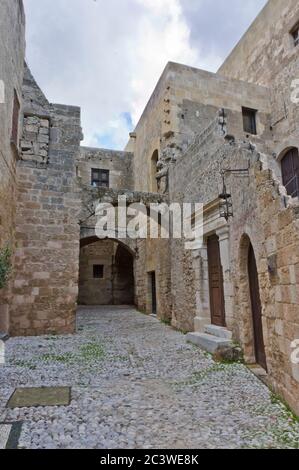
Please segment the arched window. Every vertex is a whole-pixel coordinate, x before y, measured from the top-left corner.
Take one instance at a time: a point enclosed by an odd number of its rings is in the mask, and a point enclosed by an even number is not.
[[[281,162],[282,176],[283,183],[286,188],[288,195],[294,197],[299,197],[299,156],[298,149],[292,148],[286,153]]]

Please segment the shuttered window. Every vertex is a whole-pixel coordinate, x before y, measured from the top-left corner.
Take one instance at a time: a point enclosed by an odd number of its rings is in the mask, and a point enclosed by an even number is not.
[[[294,197],[299,197],[299,156],[298,149],[294,148],[289,150],[284,157],[281,162],[282,174],[283,183],[286,188],[288,195]]]

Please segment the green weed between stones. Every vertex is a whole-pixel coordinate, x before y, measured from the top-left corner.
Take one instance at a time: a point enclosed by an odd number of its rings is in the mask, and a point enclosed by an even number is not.
[[[89,343],[80,347],[80,354],[84,361],[91,362],[91,361],[95,361],[103,359],[105,352],[103,347],[102,344],[98,343]]]
[[[70,364],[76,361],[76,355],[71,353],[66,353],[64,354],[59,355],[51,354],[45,354],[41,356],[41,360],[44,362],[54,362],[66,364]]]
[[[67,353],[60,355],[50,354],[46,354],[41,357],[42,361],[47,362],[55,362],[67,364],[82,363],[82,362],[87,363],[94,362],[102,360],[105,355],[104,349],[101,343],[96,343],[88,343],[80,347],[78,353]]]
[[[202,371],[193,373],[191,377],[185,381],[176,383],[174,384],[180,386],[189,385],[194,386],[198,385],[199,386],[209,375],[217,373],[229,371],[230,372],[234,372],[234,368],[236,365],[236,363],[232,364],[220,363],[216,363],[211,366],[207,368]]]
[[[252,448],[264,448],[266,444],[263,441],[266,434],[273,442],[270,448],[282,448],[299,449],[299,419],[293,412],[285,401],[278,395],[272,392],[270,396],[270,402],[267,404],[252,407],[251,411],[253,415],[259,415],[271,418],[271,424],[262,429],[255,432],[252,432],[245,437],[247,438],[262,442],[258,445],[252,446]],[[275,416],[277,420],[273,421],[273,416]],[[275,413],[273,413],[273,407],[275,407]]]
[[[11,249],[7,246],[4,248],[0,249],[0,289],[3,289],[7,284],[11,271],[11,260],[12,254]]]
[[[34,371],[41,362],[46,363],[58,363],[67,365],[79,363],[87,363],[98,362],[102,360],[105,356],[105,352],[104,348],[102,344],[97,342],[92,342],[84,345],[80,346],[78,352],[68,352],[61,354],[47,353],[40,356],[36,356],[27,361],[25,360],[14,360],[12,363],[13,366],[27,368]]]
[[[278,395],[273,392],[271,396],[271,403],[274,404],[280,405],[286,409],[284,410],[289,419],[295,424],[299,424],[299,418],[293,411],[285,400],[284,400]]]
[[[36,370],[36,366],[33,362],[33,361],[20,360],[16,360],[12,362],[13,366],[24,368],[27,368],[31,370]]]

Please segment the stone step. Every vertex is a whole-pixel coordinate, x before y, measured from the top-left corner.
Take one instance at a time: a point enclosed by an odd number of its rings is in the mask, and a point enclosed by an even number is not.
[[[187,336],[187,341],[192,343],[198,346],[202,349],[212,354],[213,354],[220,348],[232,345],[232,341],[227,339],[217,337],[209,334],[203,333],[189,333]]]
[[[227,329],[228,328],[221,327],[214,325],[207,325],[205,328],[205,333],[218,337],[223,339],[232,340],[232,332]]]

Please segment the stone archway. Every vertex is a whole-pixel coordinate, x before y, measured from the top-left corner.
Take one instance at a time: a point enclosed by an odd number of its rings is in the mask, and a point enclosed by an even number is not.
[[[256,263],[255,250],[248,235],[244,234],[241,239],[240,243],[239,260],[240,264],[239,295],[238,301],[241,318],[240,337],[244,352],[244,356],[247,363],[253,364],[258,362],[263,363],[262,366],[266,368],[266,359],[261,361],[260,351],[258,351],[259,344],[257,343],[263,338],[262,315],[262,308],[260,298],[260,292],[257,268]],[[264,355],[266,351],[262,351]]]
[[[123,242],[113,239],[109,239],[101,240],[94,236],[81,239],[80,248],[79,279],[79,296],[78,301],[79,305],[134,305],[134,266],[135,254],[133,250]]]

